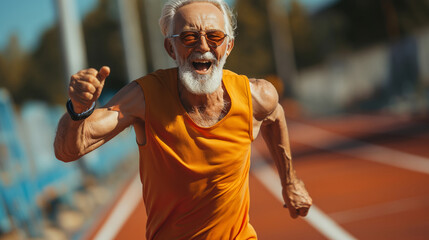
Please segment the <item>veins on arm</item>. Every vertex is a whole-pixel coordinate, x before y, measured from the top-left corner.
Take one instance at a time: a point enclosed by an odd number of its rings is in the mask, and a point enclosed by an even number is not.
[[[54,144],[55,152],[57,158],[66,162],[75,160],[99,147],[114,137],[127,127],[133,124],[139,118],[144,119],[144,98],[142,89],[134,82],[129,84],[122,89],[104,106],[95,110],[93,114],[85,120],[79,121],[72,121],[70,117],[66,114],[63,116],[58,125],[57,133]]]
[[[312,201],[302,181],[297,177],[292,164],[292,160],[290,148],[289,136],[283,108],[278,102],[278,96],[274,87],[266,81],[260,80],[253,80],[251,83],[252,98],[254,114],[254,136],[256,136],[257,130],[260,130],[277,168],[282,186],[282,193],[285,205],[289,210],[291,217],[295,218],[299,216],[306,216],[311,205]]]
[[[292,166],[291,152],[290,150],[289,137],[283,108],[278,102],[279,100],[278,93],[272,84],[264,80],[258,79],[250,80],[252,95],[252,101],[254,114],[254,136],[256,137],[259,131],[260,130],[268,148],[276,164],[283,186],[289,184],[295,177],[295,173]]]

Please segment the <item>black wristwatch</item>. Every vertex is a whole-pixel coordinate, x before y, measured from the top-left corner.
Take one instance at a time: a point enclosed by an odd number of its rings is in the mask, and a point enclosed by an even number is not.
[[[73,106],[71,100],[72,99],[69,99],[66,104],[67,111],[69,114],[72,120],[77,121],[85,119],[91,115],[95,109],[95,101],[92,105],[91,108],[84,112],[80,113],[79,114],[74,112]]]

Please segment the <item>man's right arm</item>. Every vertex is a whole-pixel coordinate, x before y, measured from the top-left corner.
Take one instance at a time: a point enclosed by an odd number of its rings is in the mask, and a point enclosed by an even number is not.
[[[59,122],[54,144],[55,153],[57,158],[66,162],[73,161],[92,151],[111,139],[127,127],[133,124],[138,120],[144,120],[144,95],[137,83],[132,82],[119,91],[105,106],[97,109],[86,119],[75,121],[71,119],[70,115],[66,113]],[[93,69],[84,70],[72,76],[69,88],[69,93],[73,106],[74,111],[79,113],[89,109],[93,102],[97,100],[101,93],[104,83],[105,78],[109,75],[110,69],[103,67],[99,72]]]

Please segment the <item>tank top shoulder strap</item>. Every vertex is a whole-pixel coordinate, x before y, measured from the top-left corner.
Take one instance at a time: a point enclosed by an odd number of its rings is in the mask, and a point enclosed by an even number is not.
[[[145,100],[146,110],[146,118],[150,115],[154,114],[158,115],[162,110],[166,111],[174,106],[171,104],[176,102],[177,88],[177,68],[172,68],[170,69],[164,69],[156,71],[136,80],[135,80],[140,86],[142,88]]]
[[[242,111],[247,112],[247,117],[249,125],[249,134],[252,141],[253,141],[253,113],[252,100],[249,80],[247,76],[237,74],[229,70],[223,70],[223,81],[228,92],[233,100],[234,98],[234,103],[235,107],[240,108]]]

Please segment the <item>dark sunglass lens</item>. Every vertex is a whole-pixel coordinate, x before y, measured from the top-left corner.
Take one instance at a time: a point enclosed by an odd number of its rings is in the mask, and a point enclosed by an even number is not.
[[[225,39],[225,34],[223,32],[219,31],[215,31],[211,32],[206,32],[207,40],[211,42],[217,46],[218,46],[223,43],[224,37]]]
[[[180,38],[183,43],[184,44],[188,46],[194,45],[198,40],[199,38],[199,33],[190,31],[186,31],[188,32],[183,32],[180,34]]]
[[[180,34],[180,39],[182,43],[186,46],[191,47],[195,46],[198,42],[201,36],[201,32],[191,31],[185,31]],[[221,31],[209,31],[204,34],[208,44],[213,47],[216,47],[222,44],[226,35]]]

